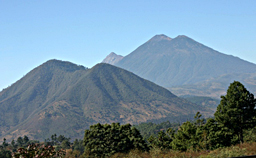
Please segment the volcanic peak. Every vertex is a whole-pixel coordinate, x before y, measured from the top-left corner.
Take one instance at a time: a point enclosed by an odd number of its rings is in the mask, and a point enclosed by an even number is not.
[[[149,40],[149,42],[156,42],[164,40],[170,41],[173,39],[163,34],[159,34],[161,35],[156,35]]]

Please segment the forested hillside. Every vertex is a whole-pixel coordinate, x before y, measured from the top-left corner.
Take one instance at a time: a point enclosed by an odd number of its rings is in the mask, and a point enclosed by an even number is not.
[[[256,154],[255,145],[256,147],[256,121],[255,117],[256,113],[256,100],[253,94],[248,91],[241,82],[235,81],[229,85],[226,95],[221,97],[221,101],[217,108],[213,118],[203,118],[200,112],[195,113],[194,120],[184,122],[183,124],[164,122],[160,124],[148,123],[144,123],[134,126],[128,124],[120,125],[120,123],[104,124],[99,123],[91,125],[89,129],[85,130],[83,140],[76,140],[72,143],[70,139],[62,135],[58,136],[56,134],[52,135],[50,139],[45,139],[44,143],[33,140],[29,140],[28,136],[19,137],[15,143],[14,139],[10,144],[4,139],[0,149],[0,157],[11,157],[11,153],[15,157],[26,157],[30,156],[41,157],[146,157],[193,157],[209,158],[214,157],[230,157],[250,155]]]
[[[152,121],[160,121],[174,118],[179,121],[184,121],[193,116],[195,112],[199,110],[206,116],[213,115],[213,110],[190,102],[184,99],[179,98],[167,90],[151,82],[141,78],[132,73],[108,64],[99,64],[90,69],[85,68],[69,62],[65,62],[57,60],[50,60],[34,69],[18,81],[0,93],[0,128],[1,130],[0,137],[9,140],[25,135],[37,139],[44,139],[55,133],[64,135],[74,138],[82,138],[84,130],[94,123],[110,123],[115,122],[137,124],[141,122]]]

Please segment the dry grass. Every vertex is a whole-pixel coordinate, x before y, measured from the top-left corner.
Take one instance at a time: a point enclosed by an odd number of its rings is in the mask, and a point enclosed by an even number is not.
[[[132,151],[127,154],[121,153],[117,153],[114,155],[110,157],[113,158],[199,158],[197,157],[204,158],[223,158],[230,157],[243,156],[256,155],[256,142],[252,142],[250,143],[249,142],[242,144],[238,144],[238,145],[225,148],[221,148],[211,151],[192,151],[182,152],[170,150],[167,150],[163,151],[159,149],[151,149],[148,153],[135,150]]]
[[[147,153],[143,152],[145,153],[135,150],[134,150],[128,153],[129,154],[118,153],[110,157],[113,158],[171,158],[169,157],[176,158],[194,158],[199,157],[203,155],[206,155],[210,152],[205,151],[197,152],[182,152],[170,150],[165,150],[163,151],[159,149],[153,149],[149,152]]]
[[[240,145],[235,145],[242,149],[246,149],[246,153],[244,154],[249,155],[256,155],[256,142],[246,142],[248,143],[244,143]]]
[[[142,152],[137,150],[133,150],[128,153],[117,153],[111,156],[111,158],[199,158],[221,158],[232,157],[243,156],[256,155],[256,142],[248,142],[246,143],[237,145],[225,148],[221,148],[211,151],[192,151],[182,152],[171,150],[162,150],[155,148],[156,149],[151,149],[150,152]],[[82,154],[77,151],[73,152],[69,149],[67,152],[66,158],[73,158],[77,156],[77,157],[81,158],[85,157]]]

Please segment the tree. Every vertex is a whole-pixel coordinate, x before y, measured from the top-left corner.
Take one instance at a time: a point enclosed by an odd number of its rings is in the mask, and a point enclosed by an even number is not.
[[[62,143],[62,141],[66,140],[70,140],[70,138],[67,138],[63,135],[58,135],[60,136],[56,139],[61,143]]]
[[[18,146],[20,146],[20,148],[23,144],[23,140],[22,137],[18,137],[16,143],[17,141]]]
[[[112,123],[111,125],[107,124],[103,125],[99,123],[98,124],[90,126],[90,129],[85,131],[84,142],[85,149],[84,154],[85,156],[92,157],[107,157],[112,155],[115,153],[126,153],[133,149],[137,149],[143,151],[148,151],[149,149],[146,143],[145,142],[137,129],[133,127],[131,128],[131,124],[121,125],[118,123]]]
[[[77,157],[83,154],[84,152],[83,140],[79,140],[77,139],[73,142],[72,149],[72,155],[74,155],[74,157]]]
[[[16,147],[15,143],[14,138],[11,142],[12,147],[15,148],[16,148]]]
[[[195,149],[198,144],[198,129],[195,124],[192,123],[188,121],[184,123],[180,126],[180,127],[178,131],[174,134],[174,137],[172,143],[172,148],[175,150],[186,151],[188,149]]]
[[[221,124],[218,124],[215,119],[211,118],[209,118],[206,123],[203,127],[203,144],[205,149],[210,149],[210,150],[222,147],[226,147],[231,145],[232,134],[231,130]]]
[[[202,117],[203,116],[199,113],[198,111],[194,117],[195,120],[190,122],[191,121],[188,121],[184,123],[179,127],[178,131],[174,134],[171,135],[173,135],[172,148],[176,150],[185,151],[189,149],[198,150],[205,148],[205,143],[206,137],[205,139],[206,134],[203,129],[205,124],[205,119],[200,117]],[[170,131],[168,132],[172,133],[175,131]]]
[[[55,134],[51,136],[52,141],[53,145],[55,145],[57,140],[57,135]]]
[[[217,110],[214,115],[217,122],[217,123],[222,125],[230,129],[235,134],[233,135],[237,135],[240,142],[243,143],[243,131],[244,129],[248,129],[254,127],[256,124],[256,118],[255,120],[256,112],[255,108],[256,100],[253,94],[248,91],[240,82],[236,81],[232,82],[229,87],[225,96],[221,96],[221,101],[217,108]]]
[[[2,145],[4,149],[5,148],[8,146],[8,142],[6,142],[6,138],[4,138],[3,141]]]
[[[27,145],[28,141],[29,143],[29,138],[25,135],[23,138],[23,144]]]
[[[155,138],[151,135],[151,137],[149,137],[148,141],[152,147],[158,148],[162,150],[167,149],[172,149],[172,144],[171,146],[172,138],[165,133],[166,132],[161,131],[157,134],[159,135]]]
[[[73,143],[72,149],[75,150],[77,150],[83,153],[84,151],[83,140],[80,140],[76,139]]]
[[[67,140],[63,140],[61,144],[62,149],[69,149],[70,148],[70,144],[69,140],[65,139]]]

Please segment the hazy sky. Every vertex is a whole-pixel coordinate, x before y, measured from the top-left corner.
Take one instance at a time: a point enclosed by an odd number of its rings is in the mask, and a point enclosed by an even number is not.
[[[225,54],[230,54],[251,62],[256,63],[256,0],[195,0],[165,0],[167,1],[156,0],[90,0],[0,0],[0,91],[13,83],[22,77],[34,68],[40,65],[50,59],[58,59],[72,62],[89,68],[102,61],[109,53],[114,52],[124,56],[130,53],[139,46],[157,34],[164,34],[172,38],[181,35],[186,35],[201,43]]]

